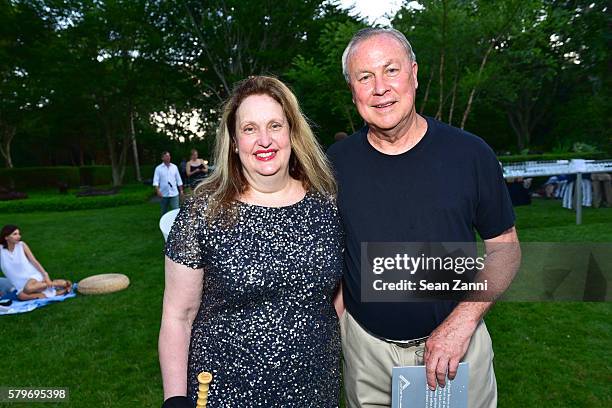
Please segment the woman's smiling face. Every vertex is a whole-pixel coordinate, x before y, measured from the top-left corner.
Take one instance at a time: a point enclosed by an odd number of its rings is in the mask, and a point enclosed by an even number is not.
[[[257,180],[257,178],[278,175],[287,175],[291,153],[290,128],[282,106],[273,98],[265,94],[251,95],[243,100],[236,112],[236,144],[243,169],[248,180]]]

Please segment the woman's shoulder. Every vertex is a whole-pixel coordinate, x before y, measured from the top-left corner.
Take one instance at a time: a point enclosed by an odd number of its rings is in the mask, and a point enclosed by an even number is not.
[[[310,190],[307,194],[310,198],[312,202],[319,206],[326,209],[330,209],[337,212],[337,202],[336,197],[334,194],[322,192],[314,190]]]
[[[204,214],[209,205],[210,199],[211,194],[205,191],[200,193],[191,195],[186,198],[181,206],[181,210],[187,211],[195,215],[198,214]]]

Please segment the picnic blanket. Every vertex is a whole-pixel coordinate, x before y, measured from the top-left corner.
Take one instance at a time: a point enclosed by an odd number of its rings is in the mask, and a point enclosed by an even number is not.
[[[0,306],[0,315],[5,315],[23,313],[28,312],[51,303],[56,302],[60,302],[70,298],[73,298],[77,296],[76,291],[78,284],[73,282],[73,290],[67,294],[41,299],[36,299],[25,301],[17,301],[16,290],[4,295],[1,299],[12,299],[12,304],[8,306]]]

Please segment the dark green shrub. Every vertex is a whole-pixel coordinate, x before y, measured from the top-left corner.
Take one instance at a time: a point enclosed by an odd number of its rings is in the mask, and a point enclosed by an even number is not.
[[[75,187],[79,185],[80,180],[78,167],[62,166],[56,166],[52,167],[30,167],[7,169],[0,169],[0,186],[11,189],[20,190],[31,188],[50,188],[57,187],[61,183],[65,183],[71,187]]]

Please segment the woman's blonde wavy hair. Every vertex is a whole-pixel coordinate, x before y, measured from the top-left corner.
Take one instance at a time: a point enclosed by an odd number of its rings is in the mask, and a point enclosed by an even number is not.
[[[291,153],[289,163],[289,173],[292,178],[299,180],[307,191],[312,190],[327,196],[335,196],[337,189],[335,179],[328,160],[301,111],[296,97],[284,83],[274,77],[266,76],[253,76],[239,82],[235,86],[230,97],[224,105],[222,118],[218,128],[214,152],[214,160],[215,168],[211,175],[195,188],[195,196],[207,197],[206,216],[212,220],[235,217],[235,202],[249,187],[243,172],[242,165],[238,155],[234,151],[236,136],[236,113],[243,100],[252,95],[269,95],[282,106],[290,128]]]

